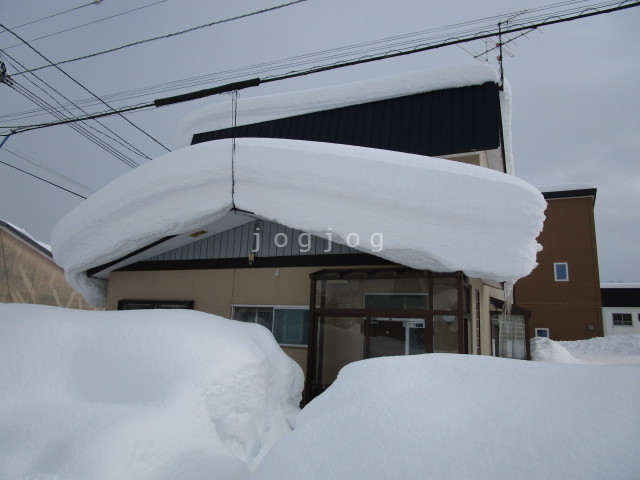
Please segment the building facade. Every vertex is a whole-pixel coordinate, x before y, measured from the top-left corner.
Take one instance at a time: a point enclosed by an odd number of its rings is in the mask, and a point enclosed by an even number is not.
[[[70,287],[65,278],[63,269],[53,261],[50,249],[45,245],[35,240],[21,229],[7,222],[0,220],[0,303],[26,303],[48,305],[69,308],[92,309],[78,292]]]
[[[297,210],[290,197],[276,210],[263,210],[258,199],[252,198],[251,208],[237,207],[232,198],[231,210],[211,223],[166,236],[98,257],[110,261],[88,264],[77,274],[88,281],[107,285],[106,309],[165,308],[192,308],[236,320],[258,323],[270,329],[282,347],[305,370],[307,400],[318,394],[334,380],[340,368],[352,361],[380,356],[440,352],[492,355],[497,352],[498,336],[509,346],[515,341],[502,332],[505,283],[464,273],[463,268],[444,268],[434,259],[432,269],[414,268],[428,243],[405,250],[406,263],[394,261],[388,250],[377,250],[375,232],[365,239],[366,249],[345,234],[339,241],[278,220],[302,218],[307,225],[314,222],[304,208]],[[423,233],[439,228],[424,221],[429,203],[436,201],[415,179],[404,185],[393,178],[393,162],[422,162],[422,156],[441,157],[443,166],[432,175],[449,175],[449,165],[456,165],[463,181],[486,183],[486,195],[447,199],[447,210],[432,213],[440,225],[449,223],[448,216],[461,215],[466,223],[450,234],[453,243],[478,264],[490,270],[491,261],[478,256],[504,261],[507,251],[496,252],[495,243],[463,232],[505,228],[498,207],[486,198],[498,194],[504,180],[510,193],[513,180],[503,121],[503,95],[496,75],[482,67],[482,79],[450,82],[451,72],[444,75],[445,83],[425,76],[408,91],[403,91],[413,80],[324,92],[294,94],[292,98],[252,99],[237,103],[238,125],[222,127],[230,119],[225,108],[214,108],[211,122],[201,121],[206,115],[198,114],[186,129],[190,152],[202,152],[202,144],[234,140],[230,150],[232,170],[236,139],[276,139],[288,142],[275,156],[267,151],[274,144],[267,142],[257,154],[276,161],[298,147],[301,156],[318,151],[346,162],[348,150],[334,146],[362,147],[360,168],[342,170],[342,163],[333,163],[337,175],[351,175],[347,182],[335,181],[354,190],[336,192],[337,204],[327,189],[315,201],[327,203],[327,207],[305,204],[324,219],[332,219],[332,209],[353,209],[353,222],[359,223],[358,205],[384,193],[391,202],[406,194],[402,188],[416,189],[416,216],[402,227],[412,231],[416,224]],[[543,206],[530,232],[522,234],[523,249],[529,248],[540,229]],[[317,164],[306,163],[304,182],[310,185],[320,177],[321,154]],[[275,186],[300,188],[300,199],[305,195],[288,171],[279,171]],[[539,192],[523,182],[517,185],[538,209]],[[370,224],[391,220],[397,213],[372,210]],[[527,344],[524,316],[513,329],[523,347]],[[484,224],[470,212],[483,210],[495,212],[491,225]],[[372,161],[382,151],[397,155],[387,167]],[[390,174],[379,183],[380,175],[367,175],[370,168],[388,168]],[[256,179],[257,188],[272,197],[271,192]],[[299,169],[294,156],[288,168]],[[396,243],[405,243],[400,230]],[[331,172],[322,172],[331,184]],[[475,251],[484,240],[488,246]],[[293,209],[295,216],[283,215]]]
[[[531,311],[529,337],[544,336],[556,340],[578,340],[603,336],[601,299],[594,214],[594,206],[596,198],[596,189],[588,185],[572,185],[564,187],[543,187],[542,192],[548,204],[543,230],[538,239],[543,249],[538,255],[538,265],[530,275],[519,280],[515,286],[515,300],[518,305]]]
[[[615,335],[640,334],[640,284],[608,283],[610,284],[601,284],[602,310],[604,333],[605,336]]]

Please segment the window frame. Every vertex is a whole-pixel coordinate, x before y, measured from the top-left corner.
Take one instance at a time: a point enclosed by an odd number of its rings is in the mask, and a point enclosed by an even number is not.
[[[118,310],[136,310],[159,309],[189,309],[193,310],[195,302],[192,300],[151,300],[129,299],[122,299],[118,301]],[[131,309],[125,308],[128,304],[151,305],[147,308]],[[183,305],[178,307],[164,307],[161,305]]]
[[[556,282],[568,282],[569,280],[569,273],[568,262],[554,262],[554,277]],[[564,266],[566,278],[560,278],[558,274],[558,267],[560,266]]]
[[[244,308],[265,309],[270,308],[272,312],[272,319],[271,332],[278,344],[282,347],[304,348],[308,348],[308,335],[304,340],[304,344],[281,343],[275,336],[274,330],[275,328],[275,310],[303,310],[309,312],[310,310],[309,305],[274,305],[252,304],[232,304],[231,319],[235,321],[243,321],[236,318],[236,308]],[[310,313],[307,319],[308,324],[307,327],[307,333],[310,326]],[[247,323],[258,323],[254,321],[255,322],[244,322]]]
[[[550,339],[550,329],[547,327],[536,327],[535,330],[535,337],[546,338]],[[545,331],[546,333],[546,335],[541,336],[537,333],[540,331]]]
[[[612,312],[612,325],[615,327],[621,326],[624,327],[632,327],[633,325],[633,315],[632,313],[624,312]],[[621,316],[621,323],[616,323],[616,316]],[[628,316],[628,322],[630,323],[625,323],[624,316]],[[639,317],[640,319],[640,315],[639,313]]]

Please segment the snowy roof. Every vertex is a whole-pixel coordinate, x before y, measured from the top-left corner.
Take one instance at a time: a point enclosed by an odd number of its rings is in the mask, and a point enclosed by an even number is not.
[[[640,283],[602,283],[601,288],[615,288],[634,289],[640,289]]]
[[[333,241],[346,244],[358,237],[360,250],[416,269],[438,271],[462,271],[471,276],[500,281],[512,281],[527,275],[536,266],[535,257],[540,247],[535,240],[542,228],[546,203],[537,189],[520,179],[489,169],[442,159],[360,147],[291,140],[242,138],[236,140],[234,154],[231,140],[207,142],[171,152],[119,178],[86,200],[59,222],[53,233],[53,257],[65,269],[68,281],[93,305],[104,303],[105,285],[103,280],[87,278],[86,270],[113,261],[151,244],[166,236],[191,232],[227,217],[234,206],[258,217],[321,236],[331,233]],[[376,235],[381,234],[383,241],[382,250],[378,252]]]
[[[594,185],[583,183],[576,183],[574,184],[562,184],[542,186],[537,187],[542,193],[546,193],[566,191],[586,190],[595,189]]]
[[[49,257],[52,257],[51,250],[51,246],[37,240],[25,230],[9,222],[0,219],[0,227],[4,227],[11,232],[17,236],[26,243],[35,249],[39,252]]]
[[[488,82],[499,83],[499,74],[489,65],[475,63],[414,72],[337,86],[259,97],[239,98],[236,119],[236,126],[246,125],[344,107],[363,103],[400,97],[424,92],[483,84]],[[230,101],[223,101],[198,110],[186,116],[181,123],[178,132],[178,146],[183,147],[191,144],[193,134],[233,127]],[[507,172],[513,174],[513,159],[511,151],[511,92],[507,82],[500,96],[504,135]]]

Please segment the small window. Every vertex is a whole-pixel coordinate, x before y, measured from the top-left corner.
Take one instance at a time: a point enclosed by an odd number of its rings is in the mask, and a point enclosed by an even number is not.
[[[629,313],[614,313],[612,314],[613,320],[613,325],[616,326],[632,326],[633,322],[632,321],[632,315]]]
[[[194,301],[169,301],[161,300],[157,301],[124,299],[118,302],[118,310],[130,310],[153,309],[194,309]]]
[[[554,267],[555,281],[568,281],[569,279],[568,267],[568,263],[564,262],[560,262],[562,263],[554,263]]]
[[[309,312],[307,307],[290,307],[284,306],[280,307],[268,306],[233,306],[233,319],[241,321],[260,324],[271,331],[279,344],[290,346],[307,346],[309,322]]]
[[[538,337],[549,338],[549,328],[536,328],[535,331],[535,336]]]

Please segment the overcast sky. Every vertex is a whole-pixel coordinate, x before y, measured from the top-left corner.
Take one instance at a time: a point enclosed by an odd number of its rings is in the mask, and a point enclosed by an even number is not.
[[[598,188],[595,212],[601,282],[640,282],[640,215],[640,97],[638,90],[640,75],[640,7],[538,29],[510,44],[505,55],[505,74],[513,90],[513,143],[516,175],[537,186],[586,183]],[[60,66],[73,78],[100,97],[149,87],[148,94],[109,100],[111,106],[120,107],[252,77],[290,71],[282,63],[272,72],[246,71],[233,81],[213,74],[312,53],[549,5],[551,0],[440,1],[309,0],[299,4]],[[76,7],[82,7],[14,30],[54,63],[133,42],[287,3],[287,0],[155,0],[105,1],[91,6],[88,0],[32,0],[0,3],[0,22],[10,28]],[[90,192],[14,155],[23,155],[96,191],[131,168],[64,125],[11,136],[0,152],[0,160],[44,178],[85,196]],[[54,225],[82,199],[0,164],[0,217],[25,229],[41,241],[49,242]],[[334,85],[441,66],[480,61],[472,57],[486,49],[484,40],[431,51],[268,84],[241,91],[240,98]],[[129,114],[127,118],[169,148],[175,148],[176,128],[184,114],[214,102],[231,102],[228,94],[173,106]],[[41,116],[18,119],[14,114],[34,110],[34,105],[5,85],[0,85],[0,126],[50,121],[51,117]],[[114,132],[153,159],[166,150],[119,117],[102,120]],[[7,32],[0,33],[0,48],[13,58],[3,57],[11,74],[16,60],[30,69],[47,63],[26,46],[15,46],[17,39]],[[39,77],[74,102],[91,98],[89,94],[54,68],[37,71]],[[14,81],[52,103],[52,99],[37,88],[35,78],[19,74]],[[197,77],[209,81],[160,92],[161,85]],[[563,8],[594,5],[593,1],[564,2]],[[149,161],[117,146],[139,164]],[[85,107],[89,112],[105,111],[104,105]],[[33,39],[68,29],[72,29],[37,41]],[[108,20],[95,21],[138,8]],[[494,66],[496,53],[487,56]],[[327,63],[320,59],[310,65]]]

